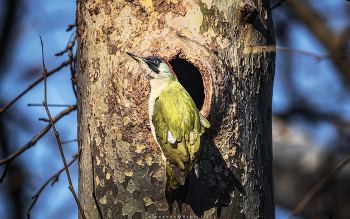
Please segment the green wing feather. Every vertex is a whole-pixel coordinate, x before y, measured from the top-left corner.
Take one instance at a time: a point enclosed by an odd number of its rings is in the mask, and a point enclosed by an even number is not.
[[[155,103],[152,119],[153,124],[155,129],[158,142],[167,160],[167,172],[168,180],[172,189],[177,189],[180,185],[184,185],[185,179],[193,167],[193,163],[199,159],[201,155],[201,135],[205,132],[204,127],[209,127],[210,125],[208,121],[201,115],[191,97],[178,81],[174,81],[169,87],[160,94]],[[173,144],[168,141],[168,132],[170,131],[172,137],[177,140]]]

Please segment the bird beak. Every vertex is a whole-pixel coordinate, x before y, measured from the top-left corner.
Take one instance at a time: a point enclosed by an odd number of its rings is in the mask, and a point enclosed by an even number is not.
[[[145,62],[146,60],[142,57],[140,57],[131,53],[127,52],[125,53],[127,54],[137,61],[138,62]]]

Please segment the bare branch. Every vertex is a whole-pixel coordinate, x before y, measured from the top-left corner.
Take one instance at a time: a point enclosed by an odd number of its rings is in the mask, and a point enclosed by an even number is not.
[[[77,25],[75,24],[71,24],[71,26],[70,24],[66,30],[66,32],[70,31],[72,29]]]
[[[95,177],[94,179],[95,175],[94,170],[95,170],[94,165],[94,161],[93,156],[91,151],[91,156],[92,172],[92,181],[93,187],[92,196],[94,199],[96,206],[97,209],[99,213],[101,219],[103,219],[102,213],[96,197],[95,184]],[[90,148],[91,150],[91,145]]]
[[[74,140],[62,141],[61,144],[66,144],[70,143],[75,142],[78,140],[76,139],[72,139]]]
[[[47,102],[46,99],[47,99],[46,94],[47,93],[46,90],[46,85],[47,71],[45,67],[44,60],[44,55],[43,44],[41,36],[39,36],[40,38],[42,50],[42,58],[44,73],[44,92],[45,98],[44,96],[45,100],[45,104]]]
[[[0,179],[0,185],[2,183],[7,174],[9,166],[9,163],[6,163],[5,169]]]
[[[32,198],[33,199],[34,199],[32,203],[28,209],[26,213],[27,214],[27,218],[30,219],[30,212],[31,210],[34,206],[39,196],[43,190],[48,184],[51,180],[52,181],[51,184],[52,187],[54,183],[58,181],[58,178],[61,173],[65,170],[65,167],[59,171],[48,179],[42,186],[38,191]],[[73,155],[73,159],[67,164],[68,168],[71,164],[73,164],[76,159],[77,161],[78,156],[78,152],[77,154]]]
[[[59,172],[55,174],[53,179],[51,183],[51,187],[52,185],[53,187],[54,183],[58,182],[58,178],[61,172],[62,172],[66,169],[64,168],[66,167],[62,168]],[[73,160],[69,163],[67,165],[68,167],[78,158],[79,154],[80,153],[75,153],[77,154],[73,155]]]
[[[55,54],[55,56],[60,56],[69,51],[68,55],[69,57],[69,63],[71,74],[71,78],[74,79],[75,77],[75,70],[73,64],[74,60],[73,53],[73,47],[77,38],[77,34],[75,34],[73,38],[69,44],[64,51],[58,52],[60,53]],[[72,86],[75,97],[77,98],[77,95],[74,82],[72,80]]]
[[[332,54],[340,54],[342,55],[346,53],[344,50],[343,41],[342,37],[333,34],[324,24],[324,23],[316,13],[308,6],[302,1],[294,0],[286,1],[294,10],[298,16],[308,27],[317,37],[325,46],[330,52]],[[336,65],[346,78],[350,84],[350,64],[345,55],[338,57],[332,57]]]
[[[276,8],[277,7],[281,6],[281,4],[285,1],[287,0],[280,0],[279,2],[274,5],[271,9],[272,10]]]
[[[322,55],[317,55],[317,54],[306,51],[294,49],[292,48],[279,46],[277,47],[273,45],[269,46],[262,46],[260,47],[258,46],[246,48],[243,50],[243,54],[252,54],[266,52],[280,52],[289,54],[294,55],[299,55],[313,58],[317,61],[319,61],[327,59],[336,59],[345,57],[350,55],[350,52],[345,52],[343,51],[339,53],[330,54]]]
[[[19,155],[32,146],[35,145],[36,142],[51,128],[51,123],[50,123],[41,131],[35,136],[25,145],[21,148],[9,156],[1,160],[0,161],[0,166],[7,163],[11,162],[14,159]],[[53,123],[57,122],[60,118],[70,113],[71,111],[76,110],[77,106],[76,105],[72,105],[67,109],[63,111],[59,114],[53,119]]]
[[[70,63],[71,79],[72,79],[71,82],[73,91],[76,98],[77,98],[77,93],[75,88],[75,84],[76,84],[74,80],[75,78],[76,80],[75,75],[75,70],[73,64],[74,61],[72,48],[70,48],[69,51],[69,58],[71,62]]]
[[[4,107],[0,109],[0,114],[2,113],[20,98],[26,93],[40,82],[44,80],[44,76],[40,78],[32,84],[24,91],[15,98],[8,104]],[[72,61],[68,60],[64,62],[59,66],[51,71],[47,73],[47,77],[60,70],[64,67],[68,65]]]
[[[307,56],[312,58],[318,61],[329,59],[333,59],[341,58],[345,56],[349,56],[350,54],[349,52],[342,52],[337,54],[333,54],[319,55],[309,52],[300,50],[298,50],[286,47],[277,47],[275,51],[280,52],[294,55],[298,55]]]
[[[56,56],[60,56],[67,52],[68,50],[72,49],[73,45],[74,46],[76,38],[77,38],[77,35],[75,34],[72,40],[68,46],[67,46],[65,50],[60,52],[54,55]]]
[[[55,135],[59,148],[63,163],[64,163],[65,168],[67,176],[69,183],[69,187],[68,187],[72,193],[78,206],[80,212],[83,218],[84,219],[86,219],[85,215],[78,199],[77,195],[76,195],[72,184],[71,179],[68,168],[65,158],[64,154],[59,137],[59,135],[54,125],[54,123],[51,117],[47,104],[47,96],[46,92],[47,88],[46,79],[47,71],[44,64],[44,56],[43,54],[42,61],[43,59],[44,77],[44,92],[45,92],[43,104],[44,105],[48,116],[51,122],[52,127],[54,131]],[[43,50],[43,44],[41,38],[40,36],[40,38],[42,47],[42,52]]]
[[[64,104],[47,104],[47,106],[54,107],[68,107],[72,105]],[[44,105],[40,104],[27,104],[27,106],[41,106],[41,107]]]
[[[293,213],[287,218],[291,218],[300,214],[301,212],[312,198],[327,182],[347,164],[350,160],[350,154],[349,154],[343,158],[337,165],[337,166],[332,169],[327,175],[326,177],[325,177],[314,186],[304,197],[298,205],[294,210]]]
[[[45,118],[40,118],[38,120],[40,121],[49,122],[51,121]]]

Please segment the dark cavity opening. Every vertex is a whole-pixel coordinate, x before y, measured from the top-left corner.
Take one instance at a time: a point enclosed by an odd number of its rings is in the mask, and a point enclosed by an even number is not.
[[[201,109],[203,105],[205,96],[204,94],[204,90],[203,81],[200,73],[198,69],[190,63],[182,59],[176,58],[174,60],[170,61],[170,63],[179,81],[186,90],[190,95],[194,101],[198,110],[202,110]]]

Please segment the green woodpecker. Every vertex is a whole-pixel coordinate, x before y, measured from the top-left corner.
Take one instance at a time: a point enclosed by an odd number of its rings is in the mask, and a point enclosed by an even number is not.
[[[151,91],[149,101],[149,117],[151,130],[155,140],[159,146],[162,152],[162,156],[166,164],[167,181],[166,186],[166,194],[171,190],[175,190],[185,183],[186,178],[195,164],[195,173],[198,178],[198,166],[194,163],[199,160],[201,156],[202,148],[201,139],[204,132],[204,128],[209,128],[210,124],[207,119],[200,114],[194,102],[189,94],[179,82],[169,63],[164,58],[156,56],[151,56],[144,58],[127,52],[127,54],[138,62],[145,77],[149,80],[151,87]]]

